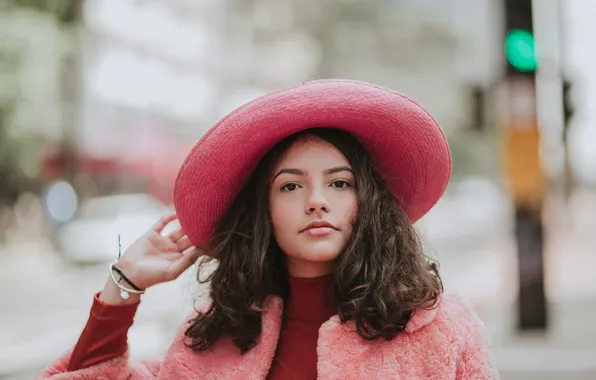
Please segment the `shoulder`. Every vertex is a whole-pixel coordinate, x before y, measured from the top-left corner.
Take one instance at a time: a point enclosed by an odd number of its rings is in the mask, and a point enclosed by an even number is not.
[[[482,339],[486,336],[484,324],[474,311],[472,305],[459,296],[454,294],[443,294],[434,306],[427,308],[418,309],[411,318],[406,327],[406,333],[413,334],[420,333],[424,336],[435,336],[439,335],[443,337],[447,340],[454,343],[464,343],[465,339]]]
[[[482,325],[482,322],[475,312],[472,305],[461,296],[454,294],[446,294],[443,295],[439,304],[436,317],[440,321],[461,326],[464,328],[471,326]]]
[[[185,333],[190,326],[193,325],[199,315],[210,312],[212,305],[211,299],[207,298],[199,300],[195,303],[192,311],[186,315],[185,319],[179,326],[177,333],[177,340],[187,341]],[[266,300],[260,310],[262,313],[263,319],[263,323],[273,324],[274,325],[281,320],[283,311],[283,302],[280,297],[274,296],[270,296]]]
[[[471,305],[462,298],[454,295],[444,297],[438,308],[435,322],[440,329],[446,331],[451,345],[455,345],[454,350],[458,378],[475,379],[500,379],[491,348],[491,341],[485,325],[474,311]]]
[[[435,317],[433,323],[443,325],[450,328],[454,333],[465,333],[466,330],[484,327],[483,322],[475,312],[471,303],[464,298],[456,294],[444,294],[440,299],[437,308]]]
[[[438,355],[446,355],[454,360],[465,359],[472,353],[489,358],[490,341],[484,324],[474,311],[470,303],[460,296],[452,294],[443,294],[433,309],[418,309],[406,328],[409,343],[415,341],[421,348],[425,348],[426,352],[434,352]]]
[[[443,294],[436,303],[430,307],[416,310],[406,327],[406,332],[413,333],[426,327],[439,326],[446,328],[453,333],[457,333],[461,329],[465,330],[465,327],[476,326],[482,323],[473,311],[472,306],[461,297],[454,294]]]
[[[461,296],[453,294],[444,294],[441,298],[436,310],[433,320],[426,326],[432,330],[439,331],[443,334],[449,337],[452,342],[459,343],[462,347],[471,345],[488,343],[488,336],[485,325],[475,312],[472,305]]]

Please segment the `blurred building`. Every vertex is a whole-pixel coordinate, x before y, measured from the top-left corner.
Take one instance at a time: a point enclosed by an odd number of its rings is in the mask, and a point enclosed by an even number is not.
[[[195,139],[208,128],[212,110],[217,103],[218,81],[218,59],[221,55],[222,32],[220,19],[224,8],[215,1],[174,1],[168,2],[100,1],[88,0],[84,12],[84,33],[81,46],[80,77],[81,104],[78,120],[77,141],[87,156],[116,158],[121,164],[121,191],[133,190],[138,184],[130,180],[135,178],[164,200],[168,200],[175,173]]]
[[[500,4],[492,0],[471,1],[467,0],[387,0],[380,2],[347,1],[327,2],[316,1],[281,3],[270,0],[257,0],[249,2],[230,0],[228,11],[228,36],[236,46],[237,54],[245,53],[243,60],[232,60],[238,67],[228,68],[239,80],[255,87],[266,90],[317,77],[339,77],[369,81],[397,89],[412,96],[426,106],[447,130],[470,125],[470,95],[474,87],[489,88],[500,75],[500,27],[497,16]]]
[[[496,104],[491,96],[502,71],[501,0],[386,0],[375,2],[347,0],[329,2],[312,0],[279,3],[272,0],[174,0],[170,1],[86,0],[82,11],[83,31],[79,39],[67,36],[47,17],[33,17],[31,12],[19,12],[4,16],[2,30],[28,46],[18,89],[5,85],[2,95],[19,93],[21,100],[13,132],[22,135],[33,133],[53,142],[69,141],[74,145],[85,167],[110,167],[110,181],[122,191],[148,188],[165,200],[170,196],[172,179],[184,156],[200,136],[223,115],[242,103],[274,89],[314,78],[341,77],[375,82],[406,93],[426,106],[451,136],[461,129],[492,122]],[[556,13],[555,0],[549,0],[547,6],[537,8],[537,32],[548,42],[543,50],[547,62],[555,61],[559,50],[550,48],[558,43],[552,27]],[[538,105],[546,116],[544,123],[552,133],[547,138],[549,165],[556,166],[556,151],[558,100],[552,97]],[[586,154],[573,153],[576,166],[594,159],[588,149]],[[23,158],[30,171],[35,171],[36,155]],[[574,42],[587,35],[573,31],[578,25],[569,24]],[[569,49],[570,55],[589,54],[588,50]],[[556,86],[557,79],[550,78],[544,89]],[[592,166],[579,170],[587,179]],[[573,0],[567,8],[578,8],[580,0]],[[473,149],[473,144],[454,142],[452,146],[465,145]],[[578,147],[583,140],[575,133]],[[474,154],[487,150],[482,145]]]
[[[400,0],[388,0],[378,3],[355,1],[322,2],[316,1],[280,3],[270,0],[184,1],[86,0],[83,10],[83,32],[72,59],[63,69],[61,79],[63,112],[59,134],[74,145],[83,168],[103,167],[103,173],[83,173],[97,181],[110,183],[98,187],[123,191],[149,190],[167,203],[170,199],[173,180],[179,166],[191,146],[217,120],[238,105],[272,90],[313,78],[340,77],[370,81],[407,93],[430,109],[448,132],[474,124],[470,100],[475,91],[491,87],[499,73],[499,26],[494,16],[498,3],[492,0]]]

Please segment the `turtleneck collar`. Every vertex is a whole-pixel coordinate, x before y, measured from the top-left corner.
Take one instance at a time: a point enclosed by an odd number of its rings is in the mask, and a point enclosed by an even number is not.
[[[323,323],[337,313],[330,305],[327,298],[327,295],[332,283],[332,275],[328,274],[314,278],[303,278],[289,277],[290,292],[284,312],[284,319],[295,321]]]

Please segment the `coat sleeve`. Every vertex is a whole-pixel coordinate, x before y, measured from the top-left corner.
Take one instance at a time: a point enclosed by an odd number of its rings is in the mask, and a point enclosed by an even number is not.
[[[127,379],[136,380],[155,379],[161,367],[161,362],[157,360],[140,362],[133,365],[129,363],[129,354],[127,340],[128,331],[133,322],[136,311],[138,305],[120,306],[107,305],[100,301],[98,292],[94,298],[88,321],[75,347],[63,354],[53,363],[38,374],[35,379],[75,380],[98,379],[112,380]]]
[[[120,379],[155,379],[162,364],[158,361],[151,361],[141,362],[134,365],[129,365],[129,354],[127,342],[128,331],[133,323],[138,304],[122,306],[109,305],[100,301],[98,292],[94,298],[87,323],[75,347],[62,355],[52,364],[37,375],[35,379],[66,379],[70,380],[97,379],[115,380]]]
[[[159,360],[151,361],[142,361],[133,365],[129,363],[129,358],[128,351],[119,356],[89,367],[69,372],[67,368],[70,361],[72,350],[69,350],[51,365],[36,376],[35,380],[89,380],[93,379],[102,380],[144,380],[155,379],[161,367],[161,363]]]
[[[458,360],[456,380],[498,380],[499,376],[493,355],[491,351],[489,338],[484,324],[481,320],[474,312],[471,307],[460,300],[457,322],[461,328],[461,338],[462,346]]]
[[[148,360],[131,363],[129,360],[129,352],[128,347],[123,353],[92,365],[74,370],[69,370],[74,349],[70,349],[49,366],[41,371],[35,378],[37,380],[144,380],[150,380],[158,378],[163,366],[164,360]],[[182,337],[188,325],[188,321],[196,317],[196,312],[192,312],[187,317],[185,323],[181,324],[176,335]]]

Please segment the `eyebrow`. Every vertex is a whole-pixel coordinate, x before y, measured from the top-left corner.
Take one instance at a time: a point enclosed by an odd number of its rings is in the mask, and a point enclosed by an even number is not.
[[[307,175],[307,172],[303,170],[295,168],[284,168],[279,171],[273,178],[273,180],[282,174],[286,173],[287,174],[292,174],[296,175],[305,176]],[[349,172],[353,174],[353,170],[350,168],[346,166],[337,166],[339,167],[334,167],[324,170],[323,174],[326,176],[332,174],[345,171]]]

